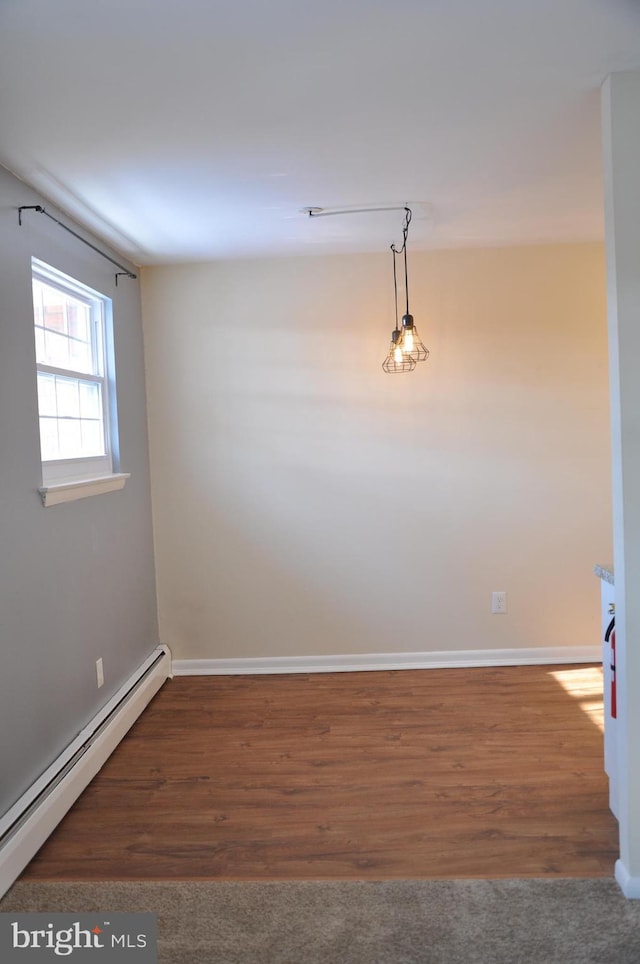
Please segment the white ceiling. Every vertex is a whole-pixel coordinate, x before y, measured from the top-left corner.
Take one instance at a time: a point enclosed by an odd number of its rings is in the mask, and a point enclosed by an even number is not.
[[[640,0],[54,0],[0,0],[0,162],[139,263],[261,255],[379,250],[400,239],[401,211],[306,220],[298,211],[305,206],[416,205],[409,247],[444,247],[588,240],[602,237],[599,86],[609,72],[640,68]]]

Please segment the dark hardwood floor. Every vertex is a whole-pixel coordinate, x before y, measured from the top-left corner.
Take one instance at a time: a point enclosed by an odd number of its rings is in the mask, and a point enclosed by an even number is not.
[[[31,880],[188,879],[236,880],[434,878],[441,877],[610,876],[617,856],[617,824],[608,807],[601,732],[602,681],[597,667],[522,667],[249,677],[181,677],[167,683],[22,876]]]

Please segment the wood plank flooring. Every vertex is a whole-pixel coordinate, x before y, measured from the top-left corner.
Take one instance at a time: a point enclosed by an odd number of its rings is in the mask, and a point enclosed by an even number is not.
[[[27,880],[194,879],[233,880],[439,878],[444,877],[611,876],[617,854],[617,824],[608,808],[608,790],[603,768],[602,734],[597,724],[602,704],[601,673],[596,667],[519,667],[251,677],[181,677],[167,683],[22,876]]]

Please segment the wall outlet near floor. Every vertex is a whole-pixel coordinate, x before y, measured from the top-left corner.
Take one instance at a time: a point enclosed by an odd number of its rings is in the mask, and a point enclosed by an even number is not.
[[[491,612],[494,614],[507,614],[507,591],[492,591],[491,608]]]
[[[100,688],[104,685],[104,680],[103,659],[99,658],[96,662],[96,667],[97,687]]]

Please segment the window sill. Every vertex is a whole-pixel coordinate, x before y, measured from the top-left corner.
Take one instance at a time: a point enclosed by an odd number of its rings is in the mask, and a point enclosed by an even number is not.
[[[91,496],[102,494],[122,489],[130,475],[129,473],[116,473],[111,475],[87,479],[63,482],[42,486],[39,490],[42,500],[43,506],[48,507],[54,505],[73,501]]]

